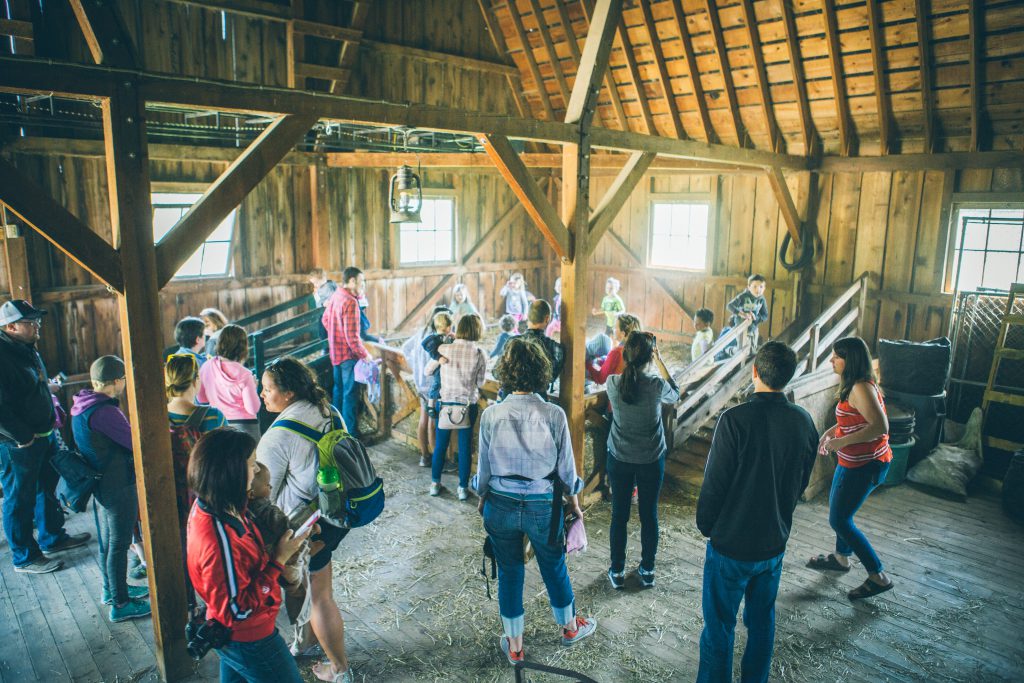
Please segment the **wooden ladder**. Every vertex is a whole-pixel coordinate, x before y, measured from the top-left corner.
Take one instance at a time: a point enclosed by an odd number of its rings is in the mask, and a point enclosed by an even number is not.
[[[989,406],[993,403],[1000,403],[1024,408],[1024,394],[1020,394],[997,390],[995,385],[1000,364],[1004,359],[1024,361],[1024,349],[1006,348],[1010,328],[1016,326],[1024,328],[1024,314],[1014,314],[1015,302],[1024,299],[1024,283],[1016,283],[1011,286],[1005,311],[1000,324],[1000,329],[996,340],[991,368],[983,398],[982,407],[985,424],[988,420]],[[1021,445],[1000,439],[986,438],[986,444],[1005,450],[1015,450]],[[982,428],[982,434],[987,433],[986,424]]]

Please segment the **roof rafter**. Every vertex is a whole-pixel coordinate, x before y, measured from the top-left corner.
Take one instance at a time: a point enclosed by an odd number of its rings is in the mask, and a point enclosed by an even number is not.
[[[798,109],[804,146],[804,155],[813,155],[816,146],[815,142],[816,138],[814,121],[811,116],[806,81],[799,44],[799,36],[790,0],[777,0],[776,4],[783,21],[787,46],[790,57],[790,63],[793,73],[793,83],[796,90],[798,102]]]
[[[736,134],[738,147],[746,147],[749,137],[740,115],[730,66],[728,61],[725,42],[715,0],[703,0],[714,40],[715,53],[720,66],[720,71],[723,81],[723,90],[728,108]]]
[[[932,93],[932,83],[930,37],[928,22],[930,11],[930,0],[915,0],[916,22],[918,37],[918,55],[920,66],[920,72],[922,96],[922,111],[924,119],[924,153],[932,153],[935,149],[935,120],[933,112]]]
[[[512,4],[513,0],[507,8],[511,17],[516,34],[521,44],[525,58],[533,80],[546,118],[552,121],[556,119],[546,88],[544,80],[542,76],[532,48],[527,37],[525,29],[516,7]]]
[[[562,30],[565,35],[570,52],[577,66],[581,63],[582,57],[573,27],[564,3],[556,0],[554,5],[558,13]],[[625,128],[625,115],[617,92],[612,88],[610,88],[614,95],[613,103],[616,107],[616,112],[623,111],[620,120],[621,125]],[[607,119],[608,124],[614,121],[607,117],[605,113],[599,107],[597,113]]]
[[[891,115],[886,71],[887,65],[884,43],[884,34],[881,22],[878,0],[866,0],[869,34],[873,64],[874,82],[876,93],[876,104],[879,120],[879,128],[880,150],[882,155],[889,154],[891,147],[890,131]]]
[[[778,126],[773,108],[768,77],[755,13],[752,0],[741,0],[741,5],[747,26],[752,55],[754,63],[754,72],[761,98],[762,107],[765,118],[772,151],[782,151],[785,145],[785,141]]]
[[[717,142],[718,138],[710,119],[706,98],[690,35],[686,25],[686,17],[680,0],[670,0],[677,26],[679,30],[684,56],[687,66],[698,112],[706,141],[710,143]]]
[[[563,100],[564,106],[567,110],[570,92],[565,76],[547,24],[540,6],[539,0],[529,0],[534,19],[537,24],[539,34],[544,45],[557,83]]]
[[[654,56],[655,64],[667,106],[673,133],[678,139],[687,137],[682,124],[678,108],[660,41],[658,37],[655,21],[649,3],[641,1],[640,6],[642,11],[645,25],[650,41],[650,46]]]
[[[634,50],[630,39],[624,19],[620,16],[618,31],[618,36],[623,50],[631,80],[633,82],[644,123],[646,132],[656,136],[658,132],[655,126]]]
[[[978,0],[969,0],[968,14],[969,18],[969,81],[971,122],[969,150],[974,151],[980,151],[985,144],[984,138],[986,135],[982,97],[984,85],[984,57],[982,53],[982,47],[984,43],[984,21],[981,15],[982,9],[979,4]]]
[[[604,81],[606,87],[622,131],[631,131],[615,78],[611,69],[606,69]],[[583,13],[588,25],[588,30],[593,17],[593,0],[581,0],[581,6]],[[563,3],[559,0],[556,3],[562,13],[563,18],[563,22],[568,21],[568,16]]]
[[[837,115],[837,123],[839,134],[840,155],[849,156],[853,147],[854,137],[847,98],[836,15],[833,8],[832,0],[821,0],[821,9],[824,20],[827,46],[834,91],[834,98]]]

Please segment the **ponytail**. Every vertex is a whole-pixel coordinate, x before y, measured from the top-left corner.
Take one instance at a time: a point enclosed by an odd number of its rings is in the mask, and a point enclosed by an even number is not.
[[[620,385],[621,396],[624,402],[628,404],[636,403],[639,398],[638,394],[643,371],[653,358],[655,336],[649,333],[635,331],[628,334],[623,350],[623,358],[626,364]]]

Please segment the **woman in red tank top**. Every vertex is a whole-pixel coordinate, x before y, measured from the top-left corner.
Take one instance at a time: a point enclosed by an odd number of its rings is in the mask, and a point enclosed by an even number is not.
[[[835,342],[831,359],[833,371],[841,377],[836,414],[836,425],[823,435],[820,454],[835,452],[838,460],[829,498],[829,522],[836,535],[835,552],[811,558],[807,566],[815,569],[845,572],[850,568],[849,556],[855,553],[868,573],[868,579],[847,595],[852,600],[870,597],[891,589],[894,582],[884,573],[882,563],[864,534],[854,523],[853,517],[870,494],[885,478],[892,456],[888,441],[888,423],[882,394],[876,382],[867,345],[861,338],[849,337]]]

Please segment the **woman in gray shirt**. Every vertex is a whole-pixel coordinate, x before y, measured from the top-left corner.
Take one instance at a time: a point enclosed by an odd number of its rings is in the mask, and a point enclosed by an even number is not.
[[[630,515],[632,492],[636,487],[641,528],[641,560],[636,572],[641,587],[654,587],[654,573],[659,531],[657,511],[658,498],[664,475],[666,447],[662,418],[662,404],[678,401],[680,394],[663,361],[653,333],[635,331],[630,333],[623,346],[624,373],[609,378],[606,387],[612,418],[608,441],[607,475],[612,495],[612,515],[609,535],[611,559],[608,575],[613,588],[622,589],[625,584],[625,568],[627,525]],[[647,373],[652,365],[656,367],[660,378]]]

